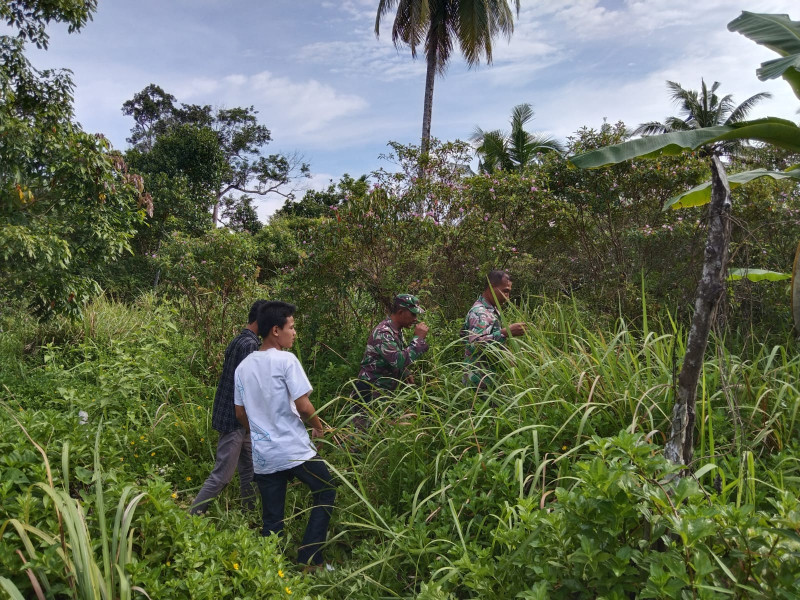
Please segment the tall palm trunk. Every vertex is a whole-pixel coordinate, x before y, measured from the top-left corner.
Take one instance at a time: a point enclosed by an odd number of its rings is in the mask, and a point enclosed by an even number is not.
[[[437,68],[437,63],[438,59],[436,46],[434,43],[431,49],[427,54],[427,67],[424,102],[421,150],[423,156],[428,153],[430,146],[431,131],[432,109],[434,85]]]
[[[729,249],[731,201],[730,189],[724,168],[718,157],[714,156],[711,161],[712,181],[712,198],[709,210],[707,237],[702,275],[697,287],[694,312],[685,355],[678,381],[677,395],[673,409],[671,434],[665,448],[665,456],[673,463],[687,465],[692,461],[696,414],[695,410],[697,385],[703,362],[715,306],[724,290],[724,281]]]
[[[218,195],[215,202],[214,201],[212,216],[213,228],[216,228],[218,224],[219,214],[219,208],[220,198]]]

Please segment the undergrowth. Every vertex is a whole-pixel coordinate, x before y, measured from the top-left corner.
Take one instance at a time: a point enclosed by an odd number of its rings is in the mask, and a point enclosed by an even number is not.
[[[769,347],[735,339],[712,339],[698,392],[696,457],[689,477],[680,477],[660,452],[668,432],[674,380],[686,334],[669,313],[636,322],[596,318],[575,304],[532,299],[508,310],[507,319],[530,322],[527,334],[492,352],[496,384],[484,392],[462,387],[458,324],[432,315],[432,349],[415,369],[416,385],[401,385],[391,397],[360,407],[370,418],[366,431],[353,427],[349,379],[356,373],[350,354],[306,349],[302,358],[320,394],[311,397],[330,429],[323,452],[340,484],[326,552],[337,571],[304,577],[292,565],[292,552],[306,519],[307,497],[299,486],[288,494],[286,539],[261,538],[255,530],[260,515],[241,511],[233,484],[216,500],[206,518],[187,516],[187,508],[213,463],[216,435],[209,427],[213,390],[195,377],[193,337],[172,307],[145,298],[131,308],[103,299],[93,305],[84,323],[54,322],[42,327],[14,314],[3,317],[0,350],[0,565],[6,586],[32,597],[78,597],[77,581],[97,566],[104,582],[135,597],[212,598],[264,596],[346,598],[792,598],[798,589],[800,538],[798,425],[800,360],[790,341]],[[103,539],[127,548],[121,574],[113,566],[117,555]],[[70,518],[86,536],[71,537]]]

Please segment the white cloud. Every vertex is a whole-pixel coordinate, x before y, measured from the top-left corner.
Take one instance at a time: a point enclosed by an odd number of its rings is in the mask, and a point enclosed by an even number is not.
[[[415,77],[424,76],[426,66],[423,55],[418,55],[418,60],[412,60],[410,51],[406,48],[396,49],[390,41],[390,36],[378,39],[371,33],[353,40],[344,41],[340,40],[316,42],[301,47],[295,56],[300,62],[309,65],[320,65],[326,68],[329,73],[358,77],[368,82],[378,81],[389,82]]]
[[[545,95],[536,105],[538,122],[554,127],[556,134],[564,138],[581,126],[598,127],[606,117],[611,123],[623,119],[628,126],[635,126],[642,122],[654,120],[662,121],[666,117],[677,113],[677,108],[671,103],[666,85],[667,80],[677,81],[686,89],[699,89],[702,76],[709,85],[715,80],[721,83],[719,92],[723,95],[730,93],[738,104],[752,95],[764,91],[773,93],[773,99],[765,101],[752,113],[752,117],[771,115],[793,119],[798,102],[784,82],[761,83],[755,76],[755,70],[761,60],[750,57],[760,53],[750,42],[739,38],[750,45],[750,54],[743,53],[738,40],[727,31],[687,46],[683,55],[676,58],[665,66],[635,77],[577,79]],[[747,62],[741,59],[748,55]]]
[[[187,102],[196,100],[216,93],[220,88],[220,81],[206,77],[196,77],[188,80],[178,81],[174,86],[170,86],[174,92],[172,92],[179,100]]]
[[[294,130],[301,136],[319,135],[325,126],[338,119],[358,113],[368,107],[367,101],[358,95],[339,92],[330,86],[313,79],[298,83],[285,77],[276,77],[267,70],[250,77],[241,87],[248,88],[253,92],[257,103],[268,107],[290,124]]]

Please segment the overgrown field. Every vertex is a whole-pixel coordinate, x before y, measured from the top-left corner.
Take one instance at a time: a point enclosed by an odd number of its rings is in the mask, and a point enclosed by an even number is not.
[[[691,477],[679,478],[662,456],[672,402],[674,372],[687,336],[669,316],[630,323],[584,312],[576,303],[524,298],[507,318],[532,322],[529,333],[496,357],[500,385],[484,396],[462,387],[457,322],[431,315],[433,348],[416,372],[416,385],[401,388],[390,403],[369,406],[371,426],[361,434],[351,427],[347,380],[355,374],[361,341],[351,340],[352,353],[315,353],[301,345],[301,356],[318,391],[311,398],[332,430],[322,451],[340,480],[327,554],[337,569],[332,573],[303,576],[291,562],[307,516],[304,487],[292,487],[288,499],[289,528],[286,540],[259,537],[260,514],[241,511],[236,485],[229,486],[206,517],[189,517],[186,508],[213,465],[216,436],[209,423],[214,389],[204,376],[195,332],[183,325],[182,308],[144,296],[132,307],[102,299],[93,304],[80,324],[57,320],[43,326],[12,309],[3,314],[0,348],[0,573],[26,597],[84,597],[221,598],[280,597],[369,598],[795,598],[800,585],[799,357],[791,337],[768,346],[744,337],[711,342],[698,397],[698,444]]]

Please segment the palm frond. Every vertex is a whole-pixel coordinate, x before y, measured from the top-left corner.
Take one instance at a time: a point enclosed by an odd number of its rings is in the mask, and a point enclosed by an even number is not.
[[[526,123],[533,119],[534,115],[534,112],[530,104],[524,103],[515,106],[512,110],[511,123],[512,132],[516,129],[522,129]]]
[[[484,137],[486,133],[483,129],[478,126],[476,126],[469,138],[471,143],[475,146],[479,147],[483,142]]]
[[[486,4],[483,0],[464,0],[453,4],[453,9],[457,14],[453,15],[453,29],[459,40],[461,50],[469,67],[473,67],[480,63],[481,58],[486,54],[487,62],[491,62],[491,43],[489,42],[487,53],[487,39],[491,40],[490,22]]]
[[[745,120],[752,109],[761,101],[772,98],[772,94],[768,92],[762,92],[752,96],[741,103],[734,109],[731,112],[724,124],[730,124],[739,122]]]
[[[480,145],[476,149],[476,153],[482,158],[478,169],[489,173],[494,172],[497,168],[508,169],[511,163],[510,160],[506,133],[499,130],[487,131],[482,131],[483,135],[480,141]],[[476,128],[476,135],[480,128]]]
[[[640,135],[645,136],[656,135],[666,133],[672,130],[666,124],[656,121],[652,121],[650,122],[642,123],[634,129],[631,133],[632,136]]]
[[[380,24],[383,17],[394,9],[398,1],[399,0],[379,0],[377,12],[375,21],[374,30],[376,37],[379,37],[380,33]]]
[[[667,128],[665,132],[676,131],[686,131],[697,128],[697,123],[695,119],[689,119],[685,120],[678,117],[668,117],[664,124]]]
[[[528,142],[534,155],[553,153],[565,154],[566,148],[557,138],[543,134],[529,134],[529,140]]]

